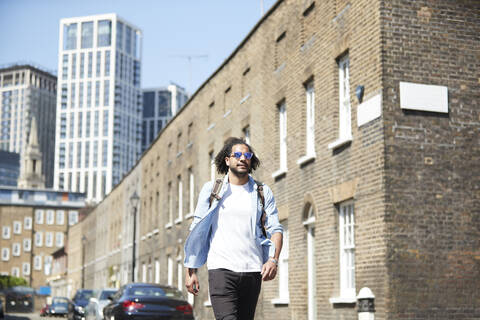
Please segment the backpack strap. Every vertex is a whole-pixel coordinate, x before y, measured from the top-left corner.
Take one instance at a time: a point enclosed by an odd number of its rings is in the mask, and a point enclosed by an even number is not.
[[[223,179],[216,179],[214,186],[213,186],[209,200],[209,208],[210,208],[214,200],[215,199],[219,200],[221,199],[219,195],[219,193],[221,189],[223,183]]]
[[[265,202],[263,186],[263,183],[255,180],[255,182],[257,185],[257,189],[258,195],[261,201],[262,215],[260,220],[262,233],[266,238],[267,236],[265,226],[266,219]]]

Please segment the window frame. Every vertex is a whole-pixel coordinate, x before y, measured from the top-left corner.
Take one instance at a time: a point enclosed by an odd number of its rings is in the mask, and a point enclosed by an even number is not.
[[[315,93],[314,80],[312,79],[304,83],[306,102],[306,137],[305,154],[297,160],[297,165],[301,166],[315,159],[316,158],[315,143]]]
[[[354,205],[353,201],[347,201],[339,204],[339,248],[340,286],[340,297],[355,298],[356,293],[355,282],[355,236]],[[347,240],[345,236],[348,232]]]

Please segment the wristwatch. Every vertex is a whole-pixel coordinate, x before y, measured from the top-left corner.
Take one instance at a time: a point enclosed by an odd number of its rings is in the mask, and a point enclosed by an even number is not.
[[[269,260],[273,262],[274,264],[278,266],[278,260],[274,259],[276,258],[270,257],[269,256]]]

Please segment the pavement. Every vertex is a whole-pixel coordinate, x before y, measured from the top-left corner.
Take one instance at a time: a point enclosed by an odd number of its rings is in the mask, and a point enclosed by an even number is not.
[[[35,313],[5,313],[5,317],[1,320],[55,320],[65,319],[67,318],[53,317],[40,317],[39,313],[37,312]]]

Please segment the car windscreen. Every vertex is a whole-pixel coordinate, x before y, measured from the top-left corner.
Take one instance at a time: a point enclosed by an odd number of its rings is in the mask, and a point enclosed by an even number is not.
[[[83,291],[77,292],[74,298],[74,300],[86,300],[90,299],[93,295],[93,291],[91,290],[87,290]]]
[[[109,298],[107,297],[114,295],[116,292],[116,290],[106,290],[102,291],[100,295],[99,300],[105,300]]]
[[[53,298],[52,300],[52,304],[68,304],[68,299],[66,298]]]
[[[130,296],[139,296],[160,297],[169,297],[179,299],[183,299],[183,295],[180,291],[173,288],[153,287],[132,287],[134,288],[129,288],[127,291],[127,295]]]
[[[16,293],[29,294],[33,294],[34,292],[34,290],[32,288],[23,286],[15,286],[11,288],[12,291]]]

